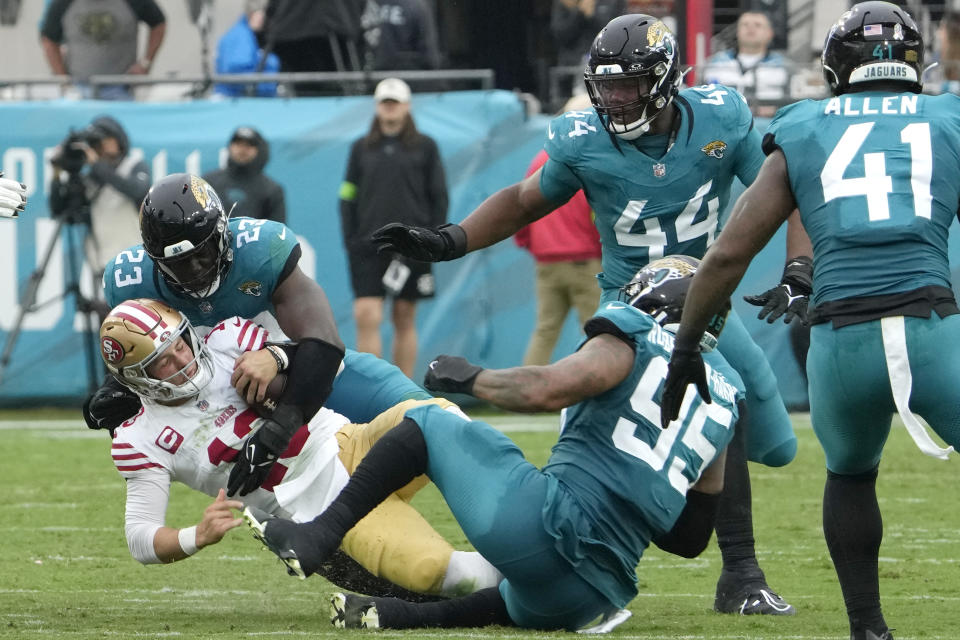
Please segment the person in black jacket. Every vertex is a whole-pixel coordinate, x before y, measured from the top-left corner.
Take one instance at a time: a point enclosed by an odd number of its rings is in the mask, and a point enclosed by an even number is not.
[[[446,221],[448,198],[444,171],[435,141],[418,131],[410,113],[410,88],[399,78],[387,78],[378,84],[375,91],[376,113],[368,134],[354,143],[351,150],[345,178],[340,189],[340,213],[354,296],[354,317],[357,329],[357,350],[381,355],[382,347],[380,333],[385,295],[392,296],[393,348],[393,363],[411,378],[416,360],[417,338],[415,323],[415,306],[418,299],[433,296],[434,282],[430,264],[413,261],[398,255],[378,254],[371,238],[372,232],[388,222],[404,222],[409,224],[438,225]]]
[[[359,49],[362,42],[361,16],[366,0],[325,0],[321,2],[298,0],[270,0],[266,10],[265,49],[276,54],[280,61],[282,72],[306,72],[359,71],[361,66]],[[335,95],[347,91],[345,86],[333,85],[329,82],[298,82],[294,84],[294,92],[299,96],[318,95]]]
[[[435,69],[440,68],[440,57],[434,16],[424,0],[368,0],[361,18],[361,22],[367,47],[365,67],[370,70]]]
[[[242,126],[235,130],[230,139],[227,164],[225,168],[212,171],[202,176],[220,196],[225,209],[230,212],[231,217],[249,217],[286,223],[285,197],[283,187],[262,172],[269,159],[269,144],[255,128]]]

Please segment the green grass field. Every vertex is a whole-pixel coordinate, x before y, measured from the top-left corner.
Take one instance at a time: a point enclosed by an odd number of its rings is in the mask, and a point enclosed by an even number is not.
[[[328,624],[326,599],[332,587],[320,578],[301,581],[288,577],[274,556],[260,548],[244,529],[231,532],[223,542],[175,565],[143,567],[129,556],[123,534],[124,486],[111,463],[107,435],[86,430],[75,412],[17,413],[0,411],[0,627],[0,638],[262,638],[349,637],[374,633],[379,637],[471,637],[515,638],[560,636],[507,629],[417,632],[339,632]],[[805,415],[794,416],[800,443],[797,459],[785,469],[752,468],[758,553],[771,585],[798,608],[793,618],[740,618],[711,612],[713,591],[720,565],[715,543],[697,560],[684,560],[652,549],[638,567],[640,594],[630,606],[635,615],[612,635],[623,638],[846,640],[847,625],[839,589],[822,536],[820,511],[824,459]],[[881,585],[887,619],[898,639],[954,639],[960,637],[954,606],[960,601],[960,512],[957,508],[955,462],[944,463],[922,456],[901,427],[892,433],[881,468],[879,488],[886,533],[881,553]],[[506,427],[533,463],[543,464],[554,439],[553,418],[490,417],[490,421]],[[432,486],[417,496],[416,504],[456,546],[467,549],[467,543]],[[196,524],[208,499],[177,485],[172,493],[167,521],[172,527]]]

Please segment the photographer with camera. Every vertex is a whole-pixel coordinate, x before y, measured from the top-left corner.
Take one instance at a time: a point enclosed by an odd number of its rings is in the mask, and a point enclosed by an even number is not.
[[[130,145],[125,130],[116,120],[108,116],[99,116],[84,129],[70,132],[66,139],[57,147],[51,160],[54,169],[50,192],[50,207],[53,218],[63,217],[69,224],[86,224],[89,228],[85,245],[87,261],[99,279],[106,264],[122,250],[139,242],[139,206],[151,186],[151,173],[148,165],[136,157],[129,155]]]

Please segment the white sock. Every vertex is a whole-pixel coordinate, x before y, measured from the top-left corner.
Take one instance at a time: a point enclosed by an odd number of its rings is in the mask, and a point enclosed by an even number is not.
[[[454,551],[451,556],[441,589],[441,594],[448,597],[462,596],[482,589],[498,585],[504,577],[500,572],[477,552]]]

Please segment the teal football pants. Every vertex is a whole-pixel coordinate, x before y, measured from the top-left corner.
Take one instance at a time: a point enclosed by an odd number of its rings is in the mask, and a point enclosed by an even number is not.
[[[576,573],[571,565],[556,549],[557,541],[545,530],[542,513],[549,486],[557,481],[526,460],[521,450],[507,437],[485,423],[465,420],[438,407],[426,407],[411,409],[405,415],[420,425],[428,450],[428,475],[440,490],[459,524],[474,548],[505,575],[499,587],[510,617],[518,626],[543,629],[578,629],[615,607],[598,591]]]
[[[352,422],[359,424],[371,422],[377,416],[403,401],[411,399],[420,400],[431,399],[433,396],[409,379],[399,368],[372,354],[347,349],[343,361],[343,368],[334,380],[332,391],[324,406],[345,416]]]
[[[881,320],[877,320],[835,329],[829,323],[812,326],[807,366],[812,425],[826,455],[826,466],[832,472],[842,474],[861,474],[877,466],[890,430],[892,417],[897,411],[892,394]],[[941,318],[934,313],[931,318],[904,317],[905,345],[888,337],[889,350],[905,355],[912,380],[909,408],[924,419],[947,444],[960,449],[960,314]]]

